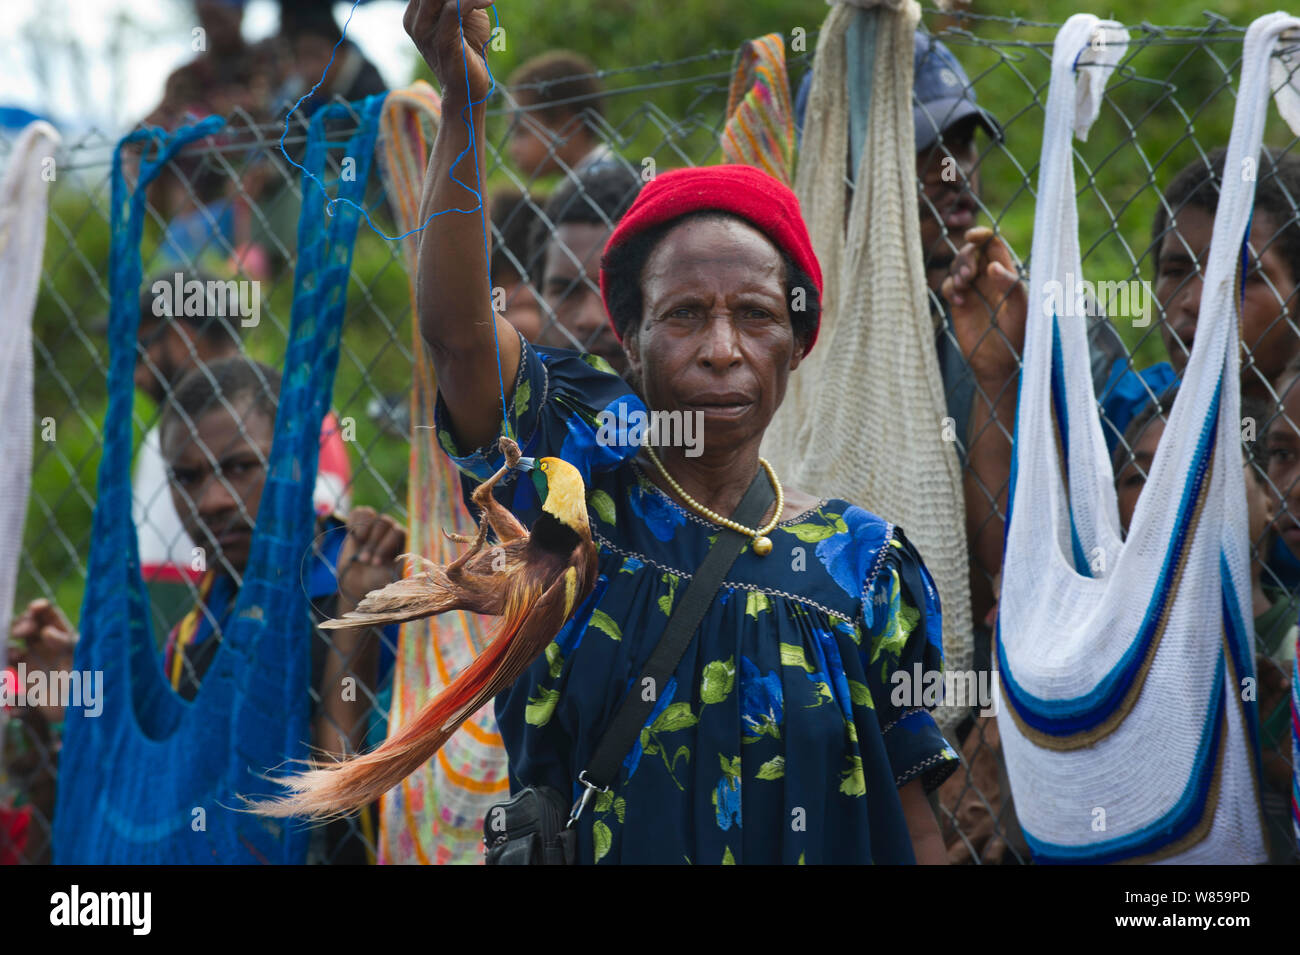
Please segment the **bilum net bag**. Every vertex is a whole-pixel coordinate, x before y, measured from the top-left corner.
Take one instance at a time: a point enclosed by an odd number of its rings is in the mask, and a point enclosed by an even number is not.
[[[1106,81],[1126,49],[1128,34],[1116,24],[1076,14],[1056,36],[1045,124],[1032,256],[1032,276],[998,627],[1002,698],[998,720],[1020,823],[1039,862],[1141,862],[1260,863],[1266,858],[1260,819],[1257,704],[1243,699],[1244,681],[1254,678],[1246,501],[1239,426],[1239,270],[1254,197],[1254,177],[1226,174],[1217,211],[1194,348],[1126,540],[1121,537],[1113,479],[1089,375],[1085,309],[1066,277],[1082,275],[1070,133],[1083,139],[1098,114]],[[1283,31],[1300,27],[1300,20],[1277,13],[1257,20],[1248,30],[1226,170],[1243,170],[1259,153],[1267,105],[1270,57]]]

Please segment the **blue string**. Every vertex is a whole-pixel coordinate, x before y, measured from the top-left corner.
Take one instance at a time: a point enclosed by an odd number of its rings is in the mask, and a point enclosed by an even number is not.
[[[489,101],[496,89],[495,77],[488,61],[486,40],[480,51],[489,76],[490,86],[482,100],[473,101],[470,90],[467,59],[463,59],[467,97],[470,101],[462,116],[469,135],[468,147],[457,155],[447,174],[452,181],[475,196],[477,205],[471,209],[448,209],[430,214],[423,224],[397,236],[388,236],[372,222],[369,211],[351,200],[341,197],[331,198],[323,182],[306,168],[292,159],[285,148],[291,117],[320,88],[333,65],[338,49],[344,41],[354,13],[361,0],[354,0],[338,40],[332,49],[331,56],[320,78],[294,105],[286,115],[284,131],[280,139],[279,148],[286,161],[300,171],[305,179],[316,184],[328,201],[325,208],[326,214],[332,217],[334,205],[341,202],[354,207],[361,213],[367,226],[384,240],[396,242],[426,230],[433,218],[452,212],[465,214],[479,212],[484,240],[485,263],[490,261],[490,242],[481,190],[482,178],[477,159],[476,140],[471,116],[473,107]],[[503,419],[503,432],[509,436],[513,432],[507,410],[499,341],[494,311],[493,332]],[[473,153],[476,188],[472,188],[457,178],[455,170],[467,153]],[[458,25],[462,47],[466,46],[460,5],[460,0],[456,0]],[[494,28],[499,28],[499,18],[495,6],[491,8]]]

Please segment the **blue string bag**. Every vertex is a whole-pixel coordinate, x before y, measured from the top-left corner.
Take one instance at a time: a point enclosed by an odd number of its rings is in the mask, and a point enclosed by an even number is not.
[[[351,259],[384,96],[374,96],[359,104],[360,126],[344,147],[356,173],[338,184],[340,200],[329,222],[318,191],[329,151],[326,123],[349,115],[347,107],[333,104],[316,112],[308,133],[291,323],[272,449],[248,564],[231,621],[196,699],[188,703],[171,690],[157,656],[131,515],[131,416],[146,189],[181,148],[223,128],[218,116],[168,134],[155,128],[130,134],[119,143],[113,162],[109,397],[76,670],[103,672],[102,713],[90,718],[81,707],[68,707],[54,830],[54,859],[58,864],[237,863],[302,863],[311,833],[301,824],[268,819],[241,811],[241,796],[270,796],[279,788],[261,774],[276,775],[309,755],[308,689],[312,632],[309,608],[296,574],[315,531],[312,495],[318,459],[320,426],[332,396]],[[130,192],[122,174],[123,148],[142,141],[157,146],[154,159],[143,158],[136,188]]]

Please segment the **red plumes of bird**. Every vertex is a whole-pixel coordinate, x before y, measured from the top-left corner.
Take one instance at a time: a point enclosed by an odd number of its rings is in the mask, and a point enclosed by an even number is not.
[[[503,438],[500,443],[508,463],[471,495],[484,514],[475,538],[451,537],[472,547],[445,567],[420,558],[426,569],[369,594],[345,617],[321,625],[326,629],[381,625],[435,615],[455,609],[501,617],[488,647],[409,723],[372,752],[276,781],[284,785],[287,795],[245,803],[253,812],[274,817],[300,816],[322,819],[342,816],[373,802],[426,762],[470,716],[516,680],[543,651],[593,589],[597,575],[597,555],[586,518],[584,486],[579,472],[561,459],[543,458],[538,473],[548,486],[547,501],[531,532],[491,496],[491,488],[510,468],[520,466],[520,451],[513,441]],[[488,526],[497,534],[498,545],[485,550]]]
[[[309,771],[285,783],[291,794],[282,798],[250,804],[255,811],[268,816],[300,816],[326,819],[341,816],[378,799],[431,758],[469,717],[517,678],[536,655],[525,643],[516,640],[523,618],[505,619],[497,629],[497,635],[488,646],[445,690],[421,709],[414,720],[374,750],[326,768]]]

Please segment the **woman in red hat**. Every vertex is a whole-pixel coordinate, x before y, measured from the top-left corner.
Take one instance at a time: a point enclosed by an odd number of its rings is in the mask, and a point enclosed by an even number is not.
[[[756,476],[772,484],[774,502],[758,523],[732,527],[750,538],[726,576],[611,785],[588,804],[577,822],[580,863],[900,863],[944,861],[944,848],[926,797],[958,764],[913,684],[942,669],[939,597],[923,562],[898,527],[849,503],[788,488],[758,454],[763,434],[818,330],[822,279],[796,197],[783,184],[750,167],[726,166],[665,172],[647,185],[611,236],[602,259],[601,294],[627,355],[633,391],[597,357],[529,345],[492,309],[481,221],[472,187],[485,164],[482,103],[491,85],[483,54],[490,37],[489,0],[460,0],[464,45],[455,0],[410,0],[404,25],[443,86],[444,115],[427,175],[422,215],[437,215],[421,239],[418,286],[418,316],[438,372],[440,441],[473,486],[498,469],[503,395],[511,432],[528,456],[561,456],[579,468],[588,486],[589,519],[600,550],[601,581],[544,655],[495,703],[514,788],[548,785],[574,800],[585,791],[577,779],[663,634],[669,615]],[[505,487],[506,503],[528,524],[539,510],[532,481]]]

